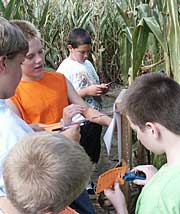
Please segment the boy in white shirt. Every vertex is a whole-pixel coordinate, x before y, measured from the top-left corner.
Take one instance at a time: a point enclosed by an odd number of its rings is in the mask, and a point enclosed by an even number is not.
[[[91,50],[91,38],[88,32],[81,28],[75,28],[70,32],[68,42],[69,55],[60,65],[57,71],[63,73],[66,77],[72,84],[78,93],[85,101],[88,105],[95,109],[99,111],[102,109],[101,96],[107,92],[109,88],[109,84],[100,84],[99,78],[92,63],[87,59],[89,54]],[[81,138],[80,143],[85,149],[87,153],[91,158],[92,162],[97,163],[99,159],[100,153],[100,147],[101,149],[100,141],[102,128],[100,125],[93,123],[89,123],[81,127]]]

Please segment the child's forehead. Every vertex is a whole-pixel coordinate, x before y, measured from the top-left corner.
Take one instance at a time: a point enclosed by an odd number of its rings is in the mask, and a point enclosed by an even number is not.
[[[34,38],[30,40],[29,43],[29,51],[35,49],[43,48],[41,47],[43,46],[41,40],[38,38]]]
[[[78,45],[77,49],[82,50],[91,50],[91,44],[81,44],[83,45]]]

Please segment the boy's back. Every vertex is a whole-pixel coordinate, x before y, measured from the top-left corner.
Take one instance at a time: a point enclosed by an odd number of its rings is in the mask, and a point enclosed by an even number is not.
[[[23,35],[21,31],[15,26],[11,25],[8,21],[1,17],[0,18],[0,65],[1,63],[0,70],[0,86],[1,84],[0,91],[0,126],[0,196],[6,196],[2,174],[2,165],[6,156],[14,144],[16,144],[18,140],[28,133],[28,132],[32,132],[32,129],[23,121],[16,115],[12,112],[10,110],[6,105],[4,101],[15,93],[15,90],[20,80],[21,76],[21,70],[20,65],[24,59],[24,55],[28,52],[28,44]]]
[[[144,187],[138,199],[136,207],[136,213],[141,214],[151,213],[156,214],[162,213],[163,214],[167,213],[168,214],[172,213],[174,214],[178,214],[180,211],[180,202],[179,198],[180,192],[180,188],[179,184],[180,178],[180,165],[176,166],[170,166],[164,165],[152,178]]]
[[[136,209],[136,214],[151,214],[149,213],[158,214],[160,213],[165,214],[180,214],[180,187],[179,183],[180,179],[180,106],[180,85],[172,79],[161,73],[149,73],[141,76],[134,80],[127,90],[116,109],[125,115],[126,115],[132,129],[136,132],[138,140],[150,151],[157,155],[166,154],[167,163],[158,170],[151,165],[143,165],[135,167],[132,171],[142,171],[146,176],[146,180],[133,180],[134,184],[145,185],[138,199]],[[123,213],[127,213],[123,197],[118,185],[115,184],[115,190],[108,189],[104,192],[110,200],[111,200],[117,211],[123,210]]]
[[[22,120],[6,106],[5,101],[0,99],[0,122],[1,120],[0,127],[0,194],[1,196],[5,194],[4,184],[2,174],[2,169],[3,159],[6,157],[10,150],[18,141],[20,139],[29,132],[32,132],[32,129]]]

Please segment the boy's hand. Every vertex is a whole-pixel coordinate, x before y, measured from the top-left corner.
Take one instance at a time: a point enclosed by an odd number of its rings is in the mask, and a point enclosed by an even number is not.
[[[83,106],[75,104],[72,104],[68,106],[63,109],[63,122],[65,126],[66,124],[66,126],[71,124],[73,116],[75,116],[77,114],[81,114],[87,109]]]
[[[28,125],[36,132],[45,131],[45,130],[42,126],[41,128],[41,124],[39,124],[33,123]]]
[[[114,190],[112,189],[108,189],[104,190],[104,193],[109,200],[110,200],[117,212],[117,214],[126,214],[128,213],[127,210],[125,199],[124,195],[120,189],[119,183],[117,179],[114,184]]]
[[[72,140],[78,143],[80,142],[80,136],[81,138],[80,131],[80,126],[78,125],[73,125],[73,126],[67,129],[66,130],[61,132],[61,134],[65,136],[71,140]]]
[[[144,180],[139,180],[137,179],[133,180],[133,184],[134,183],[138,185],[145,185],[154,175],[157,171],[157,169],[152,165],[141,165],[137,166],[130,171],[132,171],[136,172],[137,171],[141,171],[145,173],[146,177],[146,179]]]
[[[102,86],[98,84],[94,84],[94,85],[89,86],[86,88],[87,94],[86,92],[86,97],[87,95],[90,96],[102,96],[100,95],[104,94],[104,85],[102,88]]]
[[[103,91],[103,94],[106,94],[108,91],[110,87],[110,84],[108,83],[101,83],[100,85]]]

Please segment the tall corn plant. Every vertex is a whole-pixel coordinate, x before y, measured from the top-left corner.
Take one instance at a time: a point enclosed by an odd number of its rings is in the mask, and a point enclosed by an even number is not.
[[[180,41],[179,43],[180,37],[180,25],[178,21],[178,2],[174,0],[168,0],[167,2],[168,6],[169,18],[169,27],[167,40],[169,49],[170,63],[171,72],[173,75],[174,79],[180,83]]]
[[[159,1],[159,5],[154,5],[149,16],[143,16],[140,20],[138,24],[135,28],[133,34],[133,50],[132,48],[133,55],[133,59],[132,68],[133,66],[132,78],[135,78],[140,70],[142,63],[143,65],[143,60],[145,52],[148,48],[148,39],[150,34],[152,34],[159,44],[159,49],[162,49],[159,60],[149,67],[151,68],[157,65],[162,62],[165,62],[165,69],[168,75],[174,77],[175,80],[180,81],[180,75],[178,71],[179,70],[180,56],[180,45],[177,38],[180,38],[180,31],[178,19],[178,6],[176,0],[170,1],[170,0],[166,2],[162,1],[163,2]],[[148,4],[147,7],[148,9]]]
[[[4,4],[4,1],[0,0],[0,14],[8,19],[25,19],[34,23],[39,28],[44,42],[46,61],[47,65],[56,69],[59,63],[68,55],[67,44],[67,37],[71,29],[75,27],[82,27],[88,30],[91,34],[93,43],[92,50],[92,58],[98,72],[104,81],[117,80],[121,78],[121,66],[123,65],[123,61],[119,56],[125,52],[121,48],[123,42],[119,40],[119,36],[124,28],[122,25],[122,19],[119,15],[116,6],[115,2],[121,2],[121,0],[114,1],[110,0],[102,1],[104,0],[97,0],[95,1],[91,0],[87,1],[83,0],[76,1],[72,0],[49,0],[43,1],[33,0],[9,0],[7,4]]]
[[[155,71],[162,69],[166,70],[168,74],[178,80],[179,50],[178,40],[179,36],[179,28],[177,6],[177,0],[167,1],[160,0],[155,2],[152,0],[127,0],[123,1],[119,0],[115,1],[111,0],[95,0],[97,1],[89,0],[88,1],[82,0],[77,1],[71,0],[44,0],[40,1],[36,0],[12,0],[6,1],[0,0],[0,14],[8,19],[25,19],[34,23],[40,30],[44,44],[47,65],[56,69],[59,63],[68,55],[67,44],[67,37],[70,30],[75,27],[82,27],[88,30],[91,34],[93,43],[92,52],[92,58],[97,70],[102,78],[109,80],[115,80],[122,79],[126,81],[130,73],[133,80],[141,71],[149,69]]]

